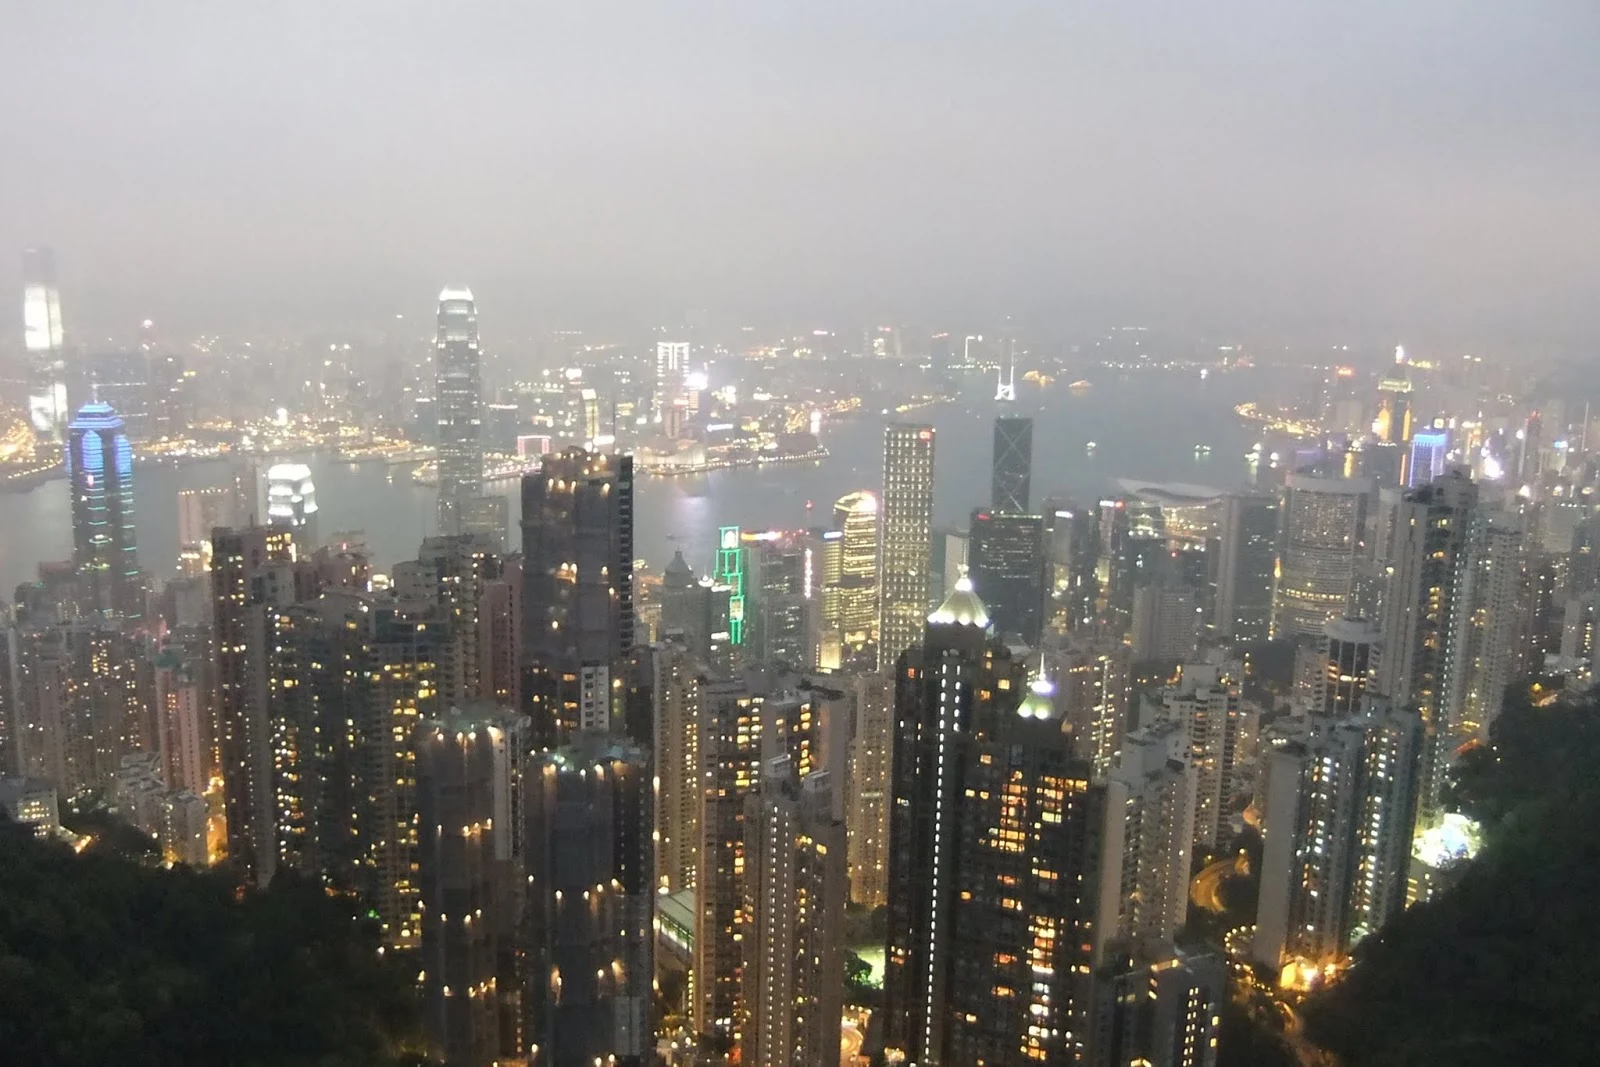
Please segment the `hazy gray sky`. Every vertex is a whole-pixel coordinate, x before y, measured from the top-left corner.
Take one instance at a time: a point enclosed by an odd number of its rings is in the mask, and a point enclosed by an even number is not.
[[[1005,310],[1066,321],[1486,330],[1600,338],[1600,5],[1590,0],[1368,0],[1348,2],[761,2],[277,2],[0,2],[0,95],[9,143],[0,170],[0,249],[11,264],[27,243],[56,247],[68,316],[280,321],[297,307],[315,322],[422,311],[446,279],[472,283],[488,320],[643,319],[689,305],[739,313],[961,321]]]

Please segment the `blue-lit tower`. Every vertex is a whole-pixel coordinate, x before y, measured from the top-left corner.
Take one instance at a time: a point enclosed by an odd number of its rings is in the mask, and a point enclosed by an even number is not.
[[[134,505],[132,452],[123,419],[107,403],[95,402],[82,406],[69,426],[68,470],[71,487],[75,567],[88,611],[107,617],[140,618],[144,612],[144,588],[138,564]]]
[[[1447,429],[1437,426],[1418,431],[1412,437],[1407,485],[1410,489],[1425,486],[1444,475],[1450,446],[1450,437]]]

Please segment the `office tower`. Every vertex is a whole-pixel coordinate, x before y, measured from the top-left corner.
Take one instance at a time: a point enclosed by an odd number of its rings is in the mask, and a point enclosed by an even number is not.
[[[893,678],[886,674],[868,674],[850,677],[844,681],[853,707],[854,734],[849,747],[849,794],[846,806],[850,900],[861,908],[874,909],[886,903],[890,774],[893,743]]]
[[[634,644],[633,569],[633,463],[632,456],[592,453],[576,447],[544,456],[540,471],[522,479],[522,528],[525,682],[535,737],[542,745],[582,729],[604,731],[621,722],[622,669]]]
[[[1069,500],[1046,501],[1045,514],[1047,546],[1047,615],[1057,628],[1071,632],[1093,624],[1095,593],[1095,569],[1098,555],[1096,517],[1091,510],[1075,506]]]
[[[217,680],[216,719],[229,857],[242,879],[265,886],[276,870],[272,806],[272,759],[266,703],[267,608],[292,603],[297,599],[293,538],[288,530],[249,527],[242,529],[216,529],[212,539],[212,578]]]
[[[788,756],[797,775],[839,767],[842,758],[830,730],[845,711],[827,706],[842,702],[842,694],[812,686],[799,676],[753,669],[730,679],[703,679],[698,686],[702,798],[699,861],[696,885],[693,1029],[742,1047],[748,1015],[742,999],[742,943],[750,917],[742,912],[749,863],[745,802],[759,786],[763,769],[771,760]]]
[[[878,639],[878,663],[885,667],[896,662],[899,654],[921,639],[927,607],[930,578],[934,474],[934,429],[929,426],[892,424],[885,429],[884,479],[881,513],[881,548],[879,564],[881,611]]]
[[[854,491],[840,498],[834,506],[834,529],[824,533],[822,542],[820,626],[823,642],[830,648],[838,646],[838,664],[860,665],[865,657],[871,656],[879,638],[881,584],[878,569],[880,550],[878,535],[879,500],[868,491]]]
[[[1121,855],[1121,877],[1115,896],[1119,908],[1116,935],[1132,946],[1171,941],[1185,922],[1189,897],[1190,860],[1196,810],[1198,777],[1191,763],[1188,735],[1177,722],[1161,722],[1130,732],[1123,741],[1120,762],[1110,774],[1107,851]]]
[[[1103,927],[1098,889],[1106,804],[1105,788],[1091,784],[1089,765],[1077,760],[1047,696],[1025,691],[1023,666],[988,636],[988,610],[965,579],[928,618],[922,644],[903,654],[896,670],[896,718],[884,1008],[886,1053],[890,1062],[941,1065],[1078,1062],[1084,1051],[1095,944]]]
[[[318,544],[316,518],[318,509],[315,494],[315,486],[309,466],[302,463],[276,463],[266,469],[267,491],[266,522],[268,526],[290,531],[303,553],[308,553]]]
[[[1222,1008],[1227,998],[1227,969],[1221,957],[1207,953],[1190,953],[1167,944],[1146,956],[1125,957],[1097,977],[1095,1007],[1087,1063],[1095,1067],[1217,1067]]]
[[[239,525],[244,519],[238,515],[233,492],[222,488],[182,489],[178,491],[178,534],[180,554],[180,567],[187,576],[209,571],[211,560],[211,535],[214,528]]]
[[[1272,637],[1318,636],[1325,621],[1348,612],[1358,559],[1361,557],[1370,483],[1363,479],[1327,479],[1292,473],[1287,477],[1282,512],[1283,528],[1273,598]]]
[[[653,402],[654,417],[656,422],[662,422],[669,410],[682,396],[684,378],[688,370],[689,358],[689,342],[657,342],[656,351],[656,378]]]
[[[1080,759],[1090,762],[1095,778],[1104,778],[1119,762],[1122,741],[1129,722],[1131,653],[1129,647],[1115,637],[1084,634],[1052,635],[1044,644],[1042,659],[1045,675],[1055,685],[1056,701]]]
[[[1184,664],[1178,685],[1162,689],[1152,698],[1148,696],[1141,722],[1173,722],[1188,733],[1189,758],[1198,778],[1193,846],[1200,851],[1211,852],[1221,843],[1233,800],[1244,793],[1245,772],[1254,757],[1257,712],[1243,702],[1234,667],[1210,663]]]
[[[1026,514],[1030,512],[1030,498],[1033,422],[1032,418],[1003,416],[995,419],[991,482],[991,510],[1002,513]]]
[[[653,883],[651,774],[648,751],[612,736],[588,732],[533,760],[526,817],[528,825],[530,1007],[527,1046],[539,1049],[536,1061],[556,1067],[589,1067],[596,1062],[621,1067],[645,1067],[653,1057]]]
[[[718,544],[711,576],[719,601],[726,598],[727,634],[729,643],[739,650],[746,644],[746,622],[747,588],[745,569],[746,559],[738,527],[721,527],[718,532]]]
[[[700,780],[699,665],[678,633],[669,633],[651,648],[655,775],[659,782],[655,810],[656,834],[656,885],[659,892],[676,893],[696,886],[700,840],[700,812],[702,785]]]
[[[13,724],[19,771],[26,777],[49,779],[66,795],[110,787],[123,755],[155,751],[158,743],[154,712],[153,676],[144,640],[110,620],[88,619],[59,622],[28,619],[14,631],[15,659]]]
[[[843,990],[843,925],[846,890],[846,826],[835,814],[831,776],[822,770],[801,778],[786,755],[764,767],[760,787],[746,798],[746,888],[744,908],[751,929],[742,938],[743,1009],[748,1019],[739,1061],[763,1067],[802,1067],[833,1062],[839,1048]]]
[[[526,817],[528,794],[540,785],[528,775],[528,725],[525,717],[487,705],[476,705],[419,722],[415,737],[420,835],[418,861],[423,918],[419,964],[424,1027],[434,1049],[453,1065],[481,1067],[522,1059],[528,1052],[525,910],[529,894]]]
[[[1172,580],[1159,578],[1154,582],[1138,587],[1134,593],[1130,645],[1134,661],[1167,661],[1180,662],[1193,655],[1199,636],[1201,610],[1196,604],[1195,592],[1189,587]]]
[[[1412,409],[1411,404],[1412,384],[1406,377],[1384,377],[1379,381],[1380,411],[1374,429],[1381,441],[1391,444],[1406,446],[1412,440]]]
[[[1280,501],[1276,497],[1234,494],[1226,497],[1222,511],[1215,608],[1212,618],[1216,637],[1240,643],[1264,642],[1270,635],[1273,579],[1281,511]]]
[[[676,550],[673,558],[664,570],[661,588],[661,633],[679,633],[686,647],[696,656],[703,659],[707,656],[712,628],[712,584],[709,578],[697,579],[693,570],[684,559],[681,550]]]
[[[1396,710],[1387,701],[1373,701],[1362,715],[1317,724],[1307,738],[1289,742],[1266,756],[1264,771],[1263,850],[1261,892],[1253,954],[1258,961],[1274,969],[1302,960],[1317,969],[1343,958],[1354,944],[1382,927],[1404,907],[1422,743],[1421,723],[1415,713]]]
[[[106,404],[92,403],[82,406],[71,423],[68,468],[71,481],[74,563],[87,611],[107,617],[138,619],[144,615],[145,586],[139,569],[135,528],[132,451],[121,418]]]
[[[777,531],[755,533],[745,532],[740,536],[743,559],[745,654],[751,662],[785,664],[794,669],[805,669],[814,663],[812,608],[813,602],[808,596],[808,549],[804,535]],[[871,566],[876,566],[876,513],[871,516],[872,547]],[[876,627],[877,604],[873,602],[870,621]]]
[[[445,288],[439,295],[435,357],[435,404],[438,444],[438,524],[441,534],[469,532],[463,527],[467,502],[482,495],[483,469],[481,373],[477,313],[472,293],[467,288]]]
[[[1381,629],[1385,644],[1376,690],[1399,706],[1419,709],[1426,737],[1421,780],[1420,817],[1428,824],[1438,813],[1449,755],[1460,735],[1462,706],[1451,702],[1465,693],[1457,674],[1466,668],[1461,642],[1467,631],[1457,622],[1457,612],[1467,609],[1463,597],[1468,564],[1469,535],[1478,503],[1478,487],[1460,470],[1427,486],[1406,491],[1395,506],[1393,527],[1396,532],[1388,551],[1389,580]]]
[[[38,436],[54,441],[65,441],[70,415],[66,378],[64,335],[53,253],[49,248],[34,248],[23,252],[23,306],[24,350],[29,364],[28,413],[30,423]]]
[[[1324,718],[1345,718],[1362,710],[1364,696],[1373,685],[1381,657],[1381,632],[1375,624],[1364,618],[1346,617],[1327,621],[1316,661],[1316,677],[1309,707],[1312,714]]]
[[[1525,673],[1524,653],[1528,626],[1525,516],[1507,513],[1491,515],[1477,512],[1468,533],[1466,572],[1461,576],[1460,609],[1455,612],[1453,644],[1460,654],[1460,669],[1451,672],[1453,691],[1446,695],[1447,706],[1456,711],[1450,741],[1452,746],[1489,738],[1489,729],[1501,711],[1507,687]]]
[[[1015,635],[1030,646],[1037,646],[1042,629],[1045,592],[1045,549],[1042,517],[1036,515],[1004,514],[979,509],[971,515],[968,567],[973,587],[988,607],[996,630],[1003,635]]]
[[[1411,443],[1406,486],[1414,488],[1425,485],[1444,475],[1450,444],[1449,431],[1441,427],[1434,427],[1414,433]]]

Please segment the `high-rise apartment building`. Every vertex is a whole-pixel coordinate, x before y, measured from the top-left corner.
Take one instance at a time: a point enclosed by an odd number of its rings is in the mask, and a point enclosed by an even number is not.
[[[43,247],[25,250],[23,254],[23,303],[24,349],[29,365],[28,418],[36,434],[52,441],[65,441],[71,412],[68,397],[64,334],[53,252]]]
[[[267,608],[294,603],[297,597],[293,539],[289,531],[250,527],[241,529],[216,529],[212,539],[212,579],[217,678],[216,721],[227,832],[227,855],[242,879],[265,886],[277,868],[272,801],[272,752],[267,707]]]
[[[219,488],[181,489],[178,493],[178,534],[181,570],[189,577],[209,571],[211,563],[211,535],[215,528],[242,525],[246,519],[238,514],[235,495],[229,489]]]
[[[1104,778],[1119,762],[1123,738],[1129,724],[1131,649],[1119,639],[1089,634],[1054,635],[1043,645],[1042,660],[1045,674],[1055,687],[1056,701],[1080,758],[1089,762],[1096,778]]]
[[[1225,499],[1222,511],[1213,630],[1218,638],[1244,643],[1265,642],[1271,631],[1273,581],[1282,505],[1276,496],[1233,494]]]
[[[1364,532],[1371,483],[1364,479],[1332,479],[1292,473],[1287,477],[1282,512],[1282,532],[1273,597],[1272,635],[1279,638],[1320,635],[1324,623],[1349,611],[1358,560],[1362,557]]]
[[[1263,851],[1261,892],[1253,955],[1272,969],[1300,959],[1318,968],[1340,959],[1363,937],[1378,930],[1404,907],[1412,838],[1416,820],[1417,774],[1421,763],[1422,727],[1415,713],[1395,710],[1385,701],[1375,701],[1359,716],[1317,723],[1305,738],[1288,742],[1267,756],[1264,767]]]
[[[652,1022],[654,865],[652,850],[652,785],[648,752],[619,738],[589,731],[534,759],[530,772],[528,882],[530,982],[528,1048],[539,1048],[535,1061],[558,1067],[591,1067],[595,1062],[620,1067],[646,1067],[654,1055],[654,1027]]]
[[[1479,514],[1474,517],[1469,534],[1467,569],[1461,583],[1462,610],[1456,611],[1454,645],[1461,657],[1461,669],[1452,673],[1453,691],[1447,695],[1447,702],[1454,712],[1450,741],[1452,745],[1488,740],[1488,730],[1500,714],[1507,688],[1526,671],[1524,654],[1529,623],[1527,557],[1524,515],[1508,514]]]
[[[702,668],[678,633],[669,633],[651,648],[654,741],[652,750],[658,787],[655,810],[656,830],[656,884],[658,891],[674,893],[695,887],[698,871],[702,793],[700,750],[699,684]]]
[[[885,429],[884,482],[881,504],[881,547],[879,564],[881,615],[878,639],[878,662],[885,667],[896,662],[899,654],[920,641],[930,596],[935,440],[932,426],[892,424]]]
[[[132,450],[121,418],[105,403],[84,404],[70,424],[68,467],[71,485],[74,561],[85,609],[100,616],[136,619],[145,615],[145,585],[139,569],[135,523]]]
[[[1148,957],[1123,958],[1096,977],[1097,995],[1087,1061],[1091,1067],[1213,1067],[1218,1061],[1222,1006],[1226,1003],[1228,978],[1224,961],[1216,955],[1188,953],[1168,946]]]
[[[1116,935],[1132,946],[1171,941],[1186,920],[1198,781],[1191,759],[1188,735],[1177,722],[1161,722],[1130,732],[1123,742],[1120,763],[1110,774],[1107,850],[1121,855],[1121,879],[1115,897],[1119,907]]]
[[[1235,667],[1214,663],[1183,664],[1179,684],[1161,690],[1152,701],[1148,698],[1142,722],[1162,721],[1175,723],[1189,735],[1189,759],[1197,779],[1194,827],[1194,847],[1209,852],[1219,846],[1233,799],[1243,793],[1246,769],[1253,759],[1258,717],[1256,711],[1243,701]]]
[[[633,575],[633,457],[570,449],[544,456],[540,472],[523,476],[522,489],[523,598],[525,685],[535,736],[542,745],[582,730],[607,730],[621,723],[624,665],[634,645]]]
[[[528,1052],[528,983],[525,924],[528,901],[528,793],[541,783],[528,777],[528,725],[525,717],[487,705],[476,705],[418,722],[415,739],[419,825],[418,874],[423,915],[419,958],[424,1026],[435,1049],[452,1065],[483,1067],[524,1059]]]
[[[849,748],[849,797],[845,808],[848,834],[847,853],[851,902],[870,910],[885,904],[887,896],[889,812],[894,713],[894,683],[892,674],[873,673],[844,679],[853,710],[854,731]]]
[[[439,295],[435,352],[435,410],[438,440],[438,527],[443,534],[463,533],[468,503],[482,494],[483,473],[481,360],[476,306],[471,291],[465,288],[445,288]]]
[[[843,693],[816,688],[799,676],[752,669],[735,678],[702,680],[698,685],[702,802],[696,897],[693,1028],[743,1048],[750,1016],[743,999],[743,942],[751,916],[743,911],[749,863],[746,802],[759,788],[764,768],[773,760],[787,756],[795,773],[802,777],[843,763],[832,729],[843,712]]]
[[[1077,1062],[1083,1056],[1092,990],[1091,969],[1099,930],[1104,928],[1099,889],[1106,807],[1105,788],[1090,784],[1090,766],[1074,758],[1071,742],[1043,690],[1023,699],[1025,672],[1004,646],[990,639],[988,610],[965,579],[927,620],[921,646],[903,654],[896,669],[896,719],[885,989],[885,1046],[889,1060],[922,1066]]]
[[[744,909],[749,928],[741,937],[744,1027],[739,1062],[764,1067],[806,1067],[833,1062],[839,1049],[843,991],[843,923],[846,893],[845,824],[835,815],[831,776],[826,770],[799,777],[790,758],[784,755],[764,766],[759,788],[746,797]]]
[[[1403,707],[1416,707],[1420,713],[1425,733],[1420,800],[1421,816],[1426,823],[1438,813],[1453,738],[1459,733],[1462,705],[1466,684],[1458,678],[1468,665],[1461,643],[1469,631],[1457,621],[1458,613],[1468,609],[1464,596],[1469,566],[1469,538],[1478,504],[1478,487],[1460,470],[1428,485],[1407,491],[1398,498],[1390,524],[1394,532],[1385,562],[1389,573],[1382,628],[1385,645],[1379,668],[1377,691]]]
[[[1010,514],[978,509],[972,513],[969,531],[968,568],[974,588],[988,607],[995,627],[1001,634],[1014,635],[1030,646],[1037,646],[1042,631],[1045,599],[1045,549],[1043,519],[1038,515]]]
[[[995,419],[992,461],[990,510],[1010,514],[1025,514],[1030,513],[1033,419],[1025,417],[1003,416]]]

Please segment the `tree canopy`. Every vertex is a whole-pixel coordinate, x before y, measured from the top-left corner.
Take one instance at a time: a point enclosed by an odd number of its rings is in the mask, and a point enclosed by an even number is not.
[[[0,1046],[7,1061],[61,1066],[229,1064],[244,1067],[381,1067],[417,1061],[412,965],[381,954],[375,926],[359,918],[355,901],[329,896],[319,885],[281,878],[267,891],[240,896],[222,876],[185,869],[157,870],[96,849],[80,855],[61,845],[37,841],[25,830],[0,819]]]

